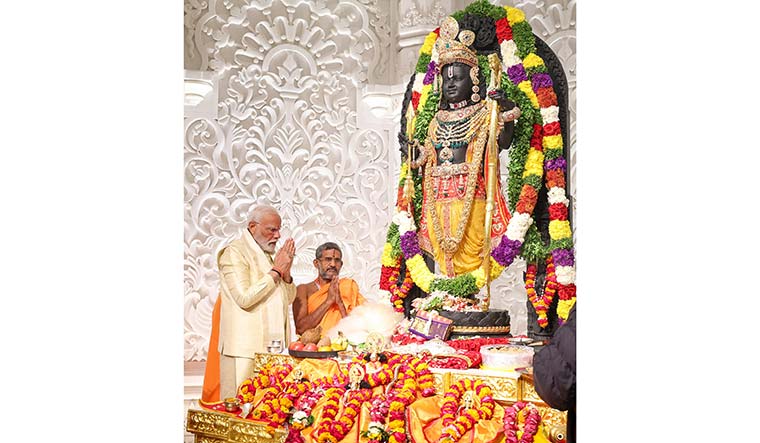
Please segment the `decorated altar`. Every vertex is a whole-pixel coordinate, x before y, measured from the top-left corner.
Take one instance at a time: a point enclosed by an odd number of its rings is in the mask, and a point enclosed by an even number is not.
[[[542,425],[542,437],[538,437],[535,441],[546,440],[555,443],[564,441],[566,413],[549,408],[536,393],[530,375],[514,372],[472,369],[465,370],[431,368],[432,386],[436,396],[442,396],[452,385],[466,380],[479,381],[489,386],[492,391],[493,400],[505,409],[521,402],[534,406],[540,417]],[[188,409],[186,424],[186,430],[195,435],[195,442],[223,442],[256,443],[285,442],[288,433],[285,427],[271,428],[266,420],[244,419],[240,417],[241,411],[228,412],[221,403],[217,408]],[[297,359],[287,355],[277,354],[257,354],[255,361],[256,370],[288,364],[295,367],[304,362],[308,365],[315,363],[309,359]],[[367,429],[370,421],[359,421],[357,429]],[[495,441],[505,441],[501,431]],[[363,416],[370,417],[365,410]]]

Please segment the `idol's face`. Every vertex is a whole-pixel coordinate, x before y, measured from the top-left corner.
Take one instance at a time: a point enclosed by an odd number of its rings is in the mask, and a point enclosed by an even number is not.
[[[442,79],[442,92],[444,97],[449,104],[457,103],[469,99],[472,94],[472,89],[473,83],[470,77],[470,66],[461,63],[455,62],[442,67],[441,71]]]

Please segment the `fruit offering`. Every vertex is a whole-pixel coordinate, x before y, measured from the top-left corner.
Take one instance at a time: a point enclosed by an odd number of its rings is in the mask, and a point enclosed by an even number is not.
[[[316,327],[305,331],[301,336],[300,341],[306,344],[312,343],[316,345],[320,340],[322,329],[320,325]]]
[[[288,347],[289,350],[300,351],[304,349],[304,343],[299,340],[291,343]]]
[[[338,332],[338,337],[332,341],[331,348],[332,351],[342,351],[347,349],[348,345],[348,341],[341,331]]]

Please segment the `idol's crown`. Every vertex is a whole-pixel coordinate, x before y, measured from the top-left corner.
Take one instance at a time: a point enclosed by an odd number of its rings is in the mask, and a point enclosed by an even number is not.
[[[478,60],[476,52],[469,47],[474,42],[475,34],[470,30],[464,30],[460,32],[458,22],[452,17],[447,17],[440,28],[439,38],[436,41],[436,47],[438,54],[438,66],[444,66],[456,62],[462,63],[474,67],[478,66]]]

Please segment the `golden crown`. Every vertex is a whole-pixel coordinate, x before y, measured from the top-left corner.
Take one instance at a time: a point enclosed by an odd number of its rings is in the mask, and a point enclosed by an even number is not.
[[[464,30],[460,32],[458,22],[452,17],[447,17],[440,27],[439,37],[436,41],[436,48],[438,52],[438,66],[444,66],[456,62],[462,63],[474,67],[478,67],[478,60],[476,52],[469,47],[474,42],[475,36],[474,32],[470,30]]]

